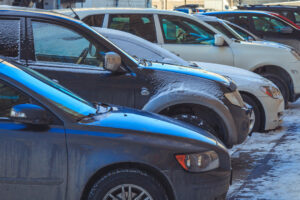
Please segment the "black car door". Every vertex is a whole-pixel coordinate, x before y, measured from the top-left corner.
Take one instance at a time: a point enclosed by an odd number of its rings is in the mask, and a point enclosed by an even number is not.
[[[31,97],[25,94],[7,82],[2,81],[0,77],[0,187],[1,199],[21,200],[28,199],[37,199],[41,200],[46,199],[64,199],[66,194],[67,174],[67,154],[66,147],[65,132],[63,124],[58,123],[54,123],[48,127],[43,128],[33,125],[32,126],[14,122],[9,117],[11,108],[15,105],[27,103],[32,103],[35,101]],[[49,111],[49,115],[55,117]]]
[[[50,78],[56,80],[61,84],[71,90],[83,97],[91,101],[116,104],[126,106],[134,107],[134,90],[136,86],[136,76],[124,68],[121,73],[112,73],[103,68],[105,55],[109,50],[107,47],[91,39],[77,29],[60,24],[46,21],[41,21],[33,19],[28,19],[28,24],[32,24],[28,28],[28,40],[33,42],[32,47],[33,51],[33,55],[28,61],[29,67],[36,70]]]
[[[250,20],[251,18],[252,24],[252,29],[256,35],[262,38],[262,39],[276,42],[285,44],[291,46],[292,46],[297,49],[300,49],[299,42],[299,38],[296,36],[299,34],[297,30],[288,24],[277,18],[273,16],[269,15],[257,14],[252,14]],[[288,28],[292,31],[290,32],[283,32],[283,30],[287,28]]]

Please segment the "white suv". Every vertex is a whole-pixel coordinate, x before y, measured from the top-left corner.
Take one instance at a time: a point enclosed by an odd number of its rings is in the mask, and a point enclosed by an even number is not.
[[[234,66],[246,69],[260,74],[274,82],[281,91],[285,100],[294,101],[300,96],[300,56],[297,52],[290,48],[282,45],[270,45],[266,43],[253,43],[245,41],[241,38],[240,40],[232,39],[226,36],[216,29],[202,20],[190,15],[181,12],[152,9],[100,8],[87,8],[85,9],[74,9],[78,16],[86,23],[93,26],[116,29],[132,33],[154,43],[156,43],[185,59],[191,61],[198,61],[216,63]],[[74,15],[71,10],[55,10],[58,12],[69,15]]]

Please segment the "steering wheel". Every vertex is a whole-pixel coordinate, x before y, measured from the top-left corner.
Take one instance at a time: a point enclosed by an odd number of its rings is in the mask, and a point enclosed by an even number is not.
[[[89,48],[87,48],[83,49],[83,50],[78,58],[76,62],[76,64],[80,64],[84,61],[88,54],[89,50]]]

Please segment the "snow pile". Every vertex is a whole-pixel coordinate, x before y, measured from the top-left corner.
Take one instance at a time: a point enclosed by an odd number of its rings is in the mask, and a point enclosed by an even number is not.
[[[300,126],[299,122],[300,118],[300,99],[298,101],[291,105],[289,110],[285,111],[285,118],[281,129],[267,133],[255,133],[244,143],[231,150],[233,162],[233,170],[237,169],[238,175],[234,179],[233,185],[230,188],[228,195],[228,199],[249,199],[288,200],[296,200],[300,199]],[[245,166],[243,170],[238,169],[242,166],[244,161]]]

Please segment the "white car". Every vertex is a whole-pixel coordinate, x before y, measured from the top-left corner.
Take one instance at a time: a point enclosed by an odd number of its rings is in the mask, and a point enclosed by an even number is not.
[[[206,70],[220,74],[228,77],[235,81],[240,92],[243,97],[245,102],[249,104],[253,107],[253,113],[251,117],[252,122],[250,127],[251,131],[264,131],[274,129],[280,125],[282,121],[282,116],[284,108],[284,103],[282,95],[276,86],[270,81],[252,72],[234,67],[217,64],[198,62],[188,62],[184,60],[164,49],[154,44],[132,34],[116,30],[110,29],[98,28],[94,27],[94,29],[131,55],[137,58],[142,62],[144,60],[187,66],[196,66]]]
[[[270,45],[266,43],[253,43],[246,41],[241,37],[240,40],[232,39],[226,36],[216,29],[202,20],[196,17],[181,12],[150,9],[110,8],[112,9],[102,8],[88,8],[82,9],[74,9],[78,16],[86,23],[93,26],[116,29],[132,33],[158,45],[178,55],[185,60],[216,63],[239,67],[255,72],[267,78],[275,83],[281,91],[285,100],[294,101],[300,96],[300,55],[292,49],[283,45]],[[69,15],[74,15],[70,9],[66,10],[56,10],[58,12]]]

